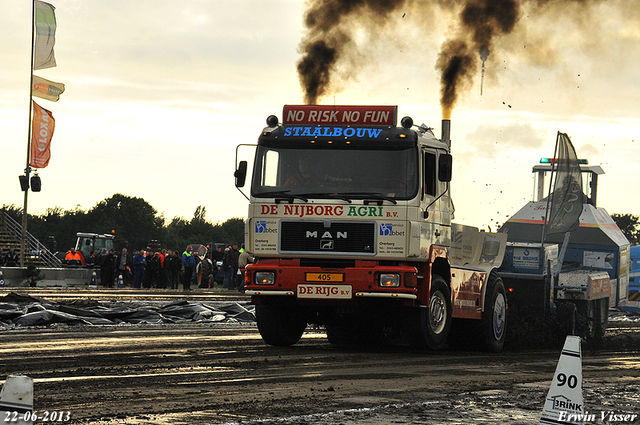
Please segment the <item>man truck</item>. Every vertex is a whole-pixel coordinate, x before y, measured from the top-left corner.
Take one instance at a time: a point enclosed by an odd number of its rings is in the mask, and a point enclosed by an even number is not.
[[[256,259],[245,271],[245,288],[255,306],[257,325],[263,340],[269,345],[288,346],[298,342],[308,324],[324,325],[330,343],[373,343],[382,339],[383,332],[399,335],[414,346],[440,349],[448,342],[464,341],[484,350],[496,352],[502,350],[505,338],[507,309],[505,287],[497,271],[505,254],[506,234],[485,232],[473,227],[452,223],[454,209],[451,196],[452,158],[450,151],[450,121],[443,120],[440,140],[427,125],[415,126],[411,117],[404,117],[397,126],[397,106],[350,106],[284,105],[282,123],[272,114],[258,139],[248,195],[242,192],[249,201],[245,243]],[[246,181],[248,162],[236,158],[235,185],[242,191]]]

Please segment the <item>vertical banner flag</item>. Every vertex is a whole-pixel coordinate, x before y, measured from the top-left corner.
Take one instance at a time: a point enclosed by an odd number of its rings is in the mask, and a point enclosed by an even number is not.
[[[56,20],[54,11],[55,7],[48,3],[38,0],[34,0],[35,12],[35,27],[36,35],[35,42],[34,65],[35,70],[50,68],[56,66],[53,48],[55,43]]]
[[[32,95],[48,100],[55,102],[59,100],[60,95],[64,92],[66,86],[62,83],[53,82],[37,76],[33,74],[33,80]]]
[[[32,134],[30,158],[29,165],[34,168],[44,168],[48,165],[50,158],[50,145],[55,126],[55,122],[51,112],[41,107],[33,100],[33,111]]]
[[[562,133],[558,133],[557,144],[556,176],[551,201],[550,213],[547,234],[561,233],[570,232],[579,226],[579,218],[583,209],[583,200],[582,181],[579,163],[575,150],[567,134]]]

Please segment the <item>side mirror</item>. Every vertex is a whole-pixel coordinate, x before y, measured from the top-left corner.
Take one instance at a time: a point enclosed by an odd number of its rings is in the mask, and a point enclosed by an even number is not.
[[[247,161],[240,161],[240,162],[237,169],[234,173],[234,176],[236,180],[235,183],[236,187],[240,188],[244,186],[246,181],[247,165]]]
[[[451,154],[443,154],[439,156],[438,173],[438,177],[439,181],[444,182],[450,182],[452,178],[452,164],[453,160]]]

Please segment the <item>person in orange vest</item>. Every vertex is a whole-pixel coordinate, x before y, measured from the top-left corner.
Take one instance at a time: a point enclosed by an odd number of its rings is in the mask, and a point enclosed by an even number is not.
[[[84,266],[86,265],[86,261],[81,251],[75,251],[74,258],[74,260],[79,261],[82,266]]]
[[[164,250],[158,251],[159,264],[159,268],[157,271],[157,288],[167,288],[167,282],[164,268],[165,266],[166,249],[162,249]]]
[[[81,252],[76,250],[72,247],[67,253],[64,259],[67,264],[72,265],[81,266],[85,266],[86,264],[85,259]]]
[[[64,260],[67,264],[68,263],[73,260],[73,258],[75,254],[75,249],[72,247],[66,254],[64,258]]]

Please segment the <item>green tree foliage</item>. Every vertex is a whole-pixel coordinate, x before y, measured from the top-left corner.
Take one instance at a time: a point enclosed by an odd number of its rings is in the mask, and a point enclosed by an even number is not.
[[[150,240],[159,240],[165,218],[158,216],[158,211],[141,198],[130,197],[120,194],[116,194],[111,197],[100,202],[87,213],[88,219],[100,230],[90,232],[97,233],[109,233],[114,231],[118,245],[128,246],[133,249],[145,248]]]
[[[180,217],[175,217],[167,224],[164,216],[142,198],[131,197],[121,194],[116,194],[109,198],[105,199],[87,212],[78,207],[73,210],[64,210],[59,207],[51,208],[41,215],[28,215],[28,231],[53,251],[66,251],[75,244],[77,232],[98,233],[110,233],[115,230],[117,245],[127,247],[131,250],[146,248],[150,240],[158,240],[163,248],[182,251],[188,244],[216,242],[232,243],[244,241],[244,221],[240,218],[232,218],[223,223],[212,224],[206,220],[206,207],[198,206],[191,221]],[[22,209],[13,205],[2,205],[6,213],[20,224],[22,219]],[[49,246],[52,240],[56,240],[56,247]]]
[[[52,252],[59,251],[67,251],[71,246],[75,246],[77,228],[83,228],[85,222],[87,221],[85,212],[78,208],[72,210],[64,211],[58,207],[48,209],[43,215],[33,215],[29,214],[27,230],[49,248]],[[13,205],[3,205],[4,211],[20,224],[22,223],[22,209],[16,207]],[[48,245],[48,240],[55,241],[55,244]]]
[[[181,217],[174,217],[170,223],[163,230],[160,240],[163,246],[180,250],[184,249],[189,242],[184,242],[190,238],[186,236],[189,232],[189,222]]]
[[[636,215],[628,214],[617,214],[615,213],[610,215],[614,221],[629,241],[631,245],[636,245],[640,244],[640,217]]]
[[[220,231],[218,240],[224,242],[230,243],[236,242],[240,245],[244,240],[244,220],[240,218],[232,218],[220,225]]]
[[[206,208],[202,206],[198,206],[191,220],[187,221],[183,218],[175,217],[166,227],[162,239],[167,241],[171,246],[184,247],[189,244],[198,243],[220,242],[228,244],[237,243],[241,243],[244,239],[244,221],[240,218],[232,218],[223,223],[212,224],[211,222],[206,221]]]
[[[9,216],[15,221],[19,223],[21,223],[22,219],[22,209],[14,204],[9,204],[11,205],[4,204],[1,208],[3,212],[3,214],[5,214]]]

